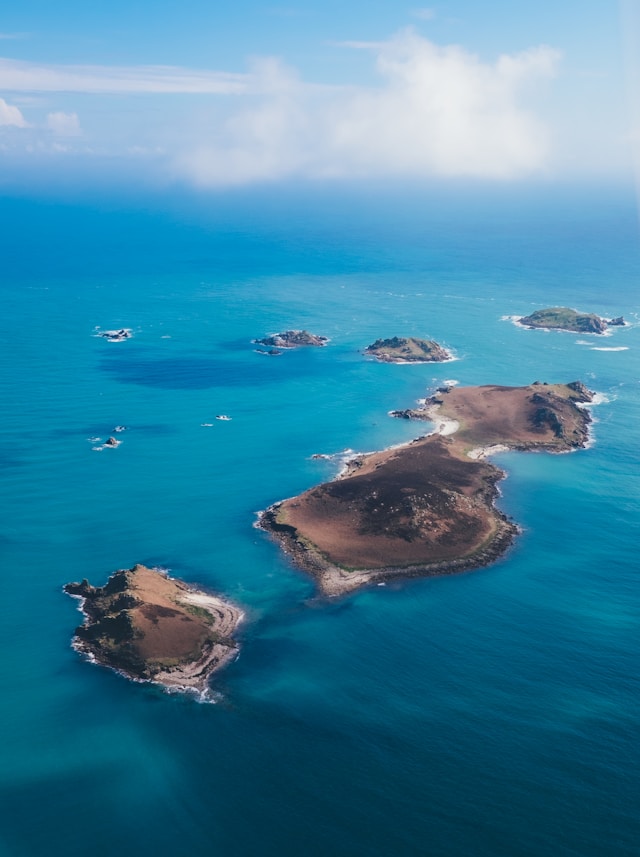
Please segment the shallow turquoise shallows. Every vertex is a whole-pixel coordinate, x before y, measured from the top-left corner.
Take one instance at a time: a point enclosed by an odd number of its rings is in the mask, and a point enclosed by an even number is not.
[[[0,857],[284,857],[630,857],[638,854],[640,775],[640,256],[635,202],[620,191],[540,188],[509,190],[268,189],[200,197],[82,200],[4,199],[0,204],[2,251],[0,513],[2,687],[0,791]],[[311,456],[379,449],[414,438],[426,427],[389,418],[444,382],[519,384],[577,379],[599,393],[590,448],[570,455],[503,453],[494,459],[507,473],[498,504],[523,527],[515,545],[498,564],[473,573],[377,587],[328,602],[254,524],[256,511],[336,474],[340,462]],[[69,646],[80,615],[61,587],[84,576],[101,585],[113,571],[140,561],[233,598],[247,609],[240,658],[213,680],[213,705],[137,683],[81,659]],[[631,321],[604,337],[523,330],[508,319],[556,304]],[[457,362],[434,365],[381,365],[363,358],[362,349],[380,336],[432,337],[456,353]],[[270,357],[256,353],[252,338],[300,327],[330,337],[329,346]],[[95,330],[131,327],[131,340],[108,343]],[[97,449],[117,425],[125,426],[118,449]]]

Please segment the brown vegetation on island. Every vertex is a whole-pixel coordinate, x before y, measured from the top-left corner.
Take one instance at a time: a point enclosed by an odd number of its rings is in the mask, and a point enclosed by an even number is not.
[[[242,618],[242,613],[237,607],[215,596],[196,590],[156,569],[151,569],[139,564],[130,569],[115,572],[104,587],[92,587],[86,579],[79,583],[69,583],[64,588],[65,592],[83,599],[82,610],[87,621],[76,629],[74,647],[100,663],[113,668],[134,679],[151,681],[169,687],[205,689],[210,675],[236,656],[238,647],[232,636]]]
[[[494,447],[559,452],[582,448],[588,439],[589,413],[578,405],[592,400],[592,394],[579,382],[549,385],[537,383],[524,387],[487,386],[464,388],[443,388],[413,415],[441,422],[441,433],[427,436],[402,447],[355,458],[342,476],[268,508],[261,516],[260,525],[272,534],[300,567],[315,576],[323,593],[334,595],[354,590],[366,584],[391,578],[452,573],[487,565],[503,553],[518,530],[494,505],[498,482],[505,474],[484,458]]]

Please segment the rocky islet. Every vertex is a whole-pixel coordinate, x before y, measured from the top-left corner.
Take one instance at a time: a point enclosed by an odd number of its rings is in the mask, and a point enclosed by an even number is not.
[[[395,337],[378,339],[364,349],[365,355],[373,357],[381,362],[392,363],[413,363],[444,362],[451,359],[452,355],[436,341],[411,337]]]
[[[80,598],[85,621],[75,632],[74,647],[97,662],[114,669],[134,680],[153,682],[170,689],[205,691],[211,675],[237,656],[238,645],[233,636],[243,617],[242,611],[231,603],[172,578],[162,571],[137,564],[133,568],[116,571],[103,587],[94,587],[86,580],[65,585],[64,590],[67,594]]]
[[[610,319],[604,319],[594,313],[582,313],[567,307],[553,307],[535,311],[529,315],[519,318],[519,324],[532,329],[552,329],[580,333],[604,334],[610,326],[625,326],[626,322],[622,316]]]

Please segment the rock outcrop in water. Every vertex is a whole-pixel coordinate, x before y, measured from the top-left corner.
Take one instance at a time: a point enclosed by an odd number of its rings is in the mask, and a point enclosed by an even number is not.
[[[606,332],[608,325],[619,326],[624,326],[625,322],[623,316],[609,320],[600,317],[593,313],[580,313],[570,308],[564,307],[555,307],[536,311],[529,315],[519,319],[520,324],[530,328],[555,329],[579,333],[587,333],[602,334]]]
[[[126,340],[132,337],[132,331],[129,329],[119,329],[115,330],[107,330],[99,332],[99,336],[111,342],[118,342]]]
[[[364,349],[365,354],[374,357],[381,362],[396,363],[419,362],[442,362],[451,359],[451,354],[433,340],[428,340],[411,337],[390,337],[392,338],[379,339]]]
[[[274,334],[263,338],[254,340],[255,344],[260,344],[268,347],[277,349],[301,347],[306,346],[314,346],[318,347],[326,345],[328,338],[323,336],[313,334],[305,330],[289,330],[279,333]]]

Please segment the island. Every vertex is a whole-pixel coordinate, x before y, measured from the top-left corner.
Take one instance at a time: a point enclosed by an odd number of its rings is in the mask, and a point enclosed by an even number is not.
[[[364,349],[364,354],[375,357],[379,362],[394,363],[411,363],[444,362],[452,359],[452,355],[436,342],[432,340],[426,340],[413,337],[395,337],[379,339]]]
[[[168,689],[206,691],[210,676],[238,655],[238,645],[232,637],[243,617],[239,608],[217,596],[203,592],[169,576],[163,571],[138,564],[130,569],[116,571],[103,587],[94,587],[85,580],[63,586],[66,593],[80,598],[85,621],[75,632],[74,648],[100,664],[113,668],[131,679],[156,683]]]
[[[505,449],[567,452],[586,446],[591,416],[585,406],[594,396],[581,382],[550,384],[536,382],[524,387],[489,386],[441,388],[413,413],[436,422],[436,432],[403,446],[352,458],[340,477],[273,505],[259,515],[257,525],[276,539],[298,567],[314,576],[322,593],[331,596],[347,593],[369,584],[400,578],[449,574],[487,566],[505,552],[519,530],[494,504],[498,482],[506,474],[487,459],[488,455]]]
[[[305,330],[288,330],[283,332],[270,335],[260,339],[255,339],[254,342],[275,349],[275,354],[279,353],[278,349],[311,346],[320,347],[325,345],[329,341],[327,337],[322,336],[311,333]]]
[[[622,326],[626,324],[622,316],[611,319],[604,319],[593,313],[581,313],[573,309],[565,307],[554,307],[535,311],[529,315],[518,319],[519,324],[531,328],[554,329],[580,333],[604,334],[609,326]]]

